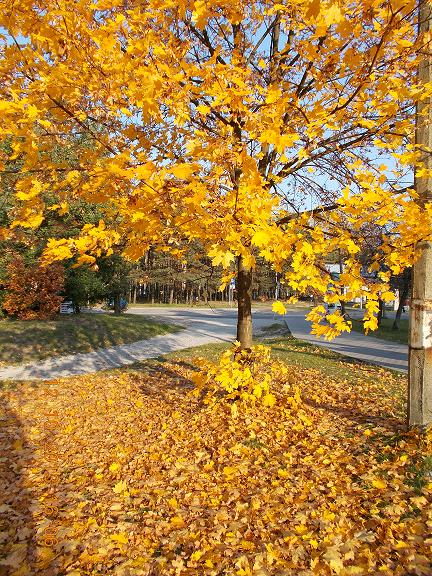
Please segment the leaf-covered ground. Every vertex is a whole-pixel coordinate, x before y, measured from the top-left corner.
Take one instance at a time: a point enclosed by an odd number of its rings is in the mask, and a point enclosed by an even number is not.
[[[272,408],[259,405],[232,416],[232,404],[222,399],[210,408],[201,397],[191,394],[194,362],[187,360],[145,363],[138,369],[125,369],[47,383],[24,383],[1,391],[0,450],[0,575],[84,576],[89,575],[151,576],[162,575],[346,575],[377,574],[406,576],[431,574],[432,516],[432,461],[431,438],[405,434],[400,402],[405,380],[391,373],[366,366],[358,367],[358,380],[331,378],[318,369],[293,367],[273,385],[277,403]],[[294,400],[294,389],[298,385],[302,401]]]

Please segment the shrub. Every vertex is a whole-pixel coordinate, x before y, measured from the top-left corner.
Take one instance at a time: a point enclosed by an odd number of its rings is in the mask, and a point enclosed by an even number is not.
[[[4,311],[8,316],[23,320],[44,319],[49,319],[55,316],[63,299],[58,293],[62,291],[64,284],[64,267],[57,262],[42,268],[38,263],[26,266],[23,257],[16,254],[14,258],[7,266],[7,278],[4,286],[6,293],[2,305]]]

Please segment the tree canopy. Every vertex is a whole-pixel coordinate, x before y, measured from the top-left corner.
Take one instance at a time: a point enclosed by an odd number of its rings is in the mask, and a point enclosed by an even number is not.
[[[412,0],[301,0],[236,2],[100,0],[2,2],[0,19],[2,42],[0,104],[0,134],[11,144],[11,154],[3,153],[2,170],[16,173],[16,158],[21,160],[16,180],[12,228],[39,226],[44,217],[46,192],[58,194],[59,203],[48,208],[65,212],[72,197],[100,203],[109,224],[86,225],[77,238],[53,239],[47,244],[46,259],[60,259],[79,254],[78,262],[89,263],[121,239],[124,255],[137,260],[153,245],[181,256],[185,240],[200,240],[215,265],[222,264],[229,282],[237,258],[240,276],[249,274],[260,254],[278,271],[288,269],[284,279],[294,290],[314,289],[327,297],[348,300],[363,293],[369,296],[365,327],[374,328],[378,295],[387,298],[389,273],[397,273],[414,260],[417,242],[431,236],[431,206],[419,207],[409,171],[415,163],[421,169],[424,152],[413,144],[415,102],[431,96],[432,86],[418,83],[416,72],[419,56],[430,40],[416,31],[416,3]],[[383,273],[365,288],[359,254],[371,227],[383,226],[382,241],[372,266]],[[52,156],[52,149],[84,134],[92,141],[72,166]],[[331,336],[347,327],[339,313],[327,317],[331,324],[320,324],[326,311],[318,306],[311,315],[316,333]],[[323,262],[336,248],[344,253],[345,270],[329,295],[329,276]],[[345,295],[338,293],[343,285],[349,288]]]

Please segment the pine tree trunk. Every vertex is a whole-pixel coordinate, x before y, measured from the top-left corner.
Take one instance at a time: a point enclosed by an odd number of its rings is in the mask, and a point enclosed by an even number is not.
[[[174,285],[171,285],[169,295],[169,303],[170,305],[173,304],[174,294]]]
[[[251,300],[252,271],[244,266],[243,258],[240,256],[238,260],[237,289],[238,305],[237,334],[237,339],[240,343],[241,349],[250,349],[252,346],[252,323]]]
[[[120,301],[121,299],[121,295],[118,293],[117,292],[114,296],[114,314],[117,315],[121,314],[121,305]]]
[[[379,309],[377,317],[378,327],[380,327],[382,322],[382,320],[385,316],[385,305],[383,300],[379,299]]]
[[[410,285],[410,276],[409,279],[404,283],[402,291],[400,295],[398,308],[396,314],[392,327],[392,330],[399,330],[399,324],[406,300],[408,298]]]
[[[343,267],[343,262],[341,252],[339,249],[339,271],[341,276],[343,273],[344,268]],[[341,313],[344,317],[346,313],[346,307],[345,300],[340,300],[341,309]],[[342,287],[342,291],[344,290]]]

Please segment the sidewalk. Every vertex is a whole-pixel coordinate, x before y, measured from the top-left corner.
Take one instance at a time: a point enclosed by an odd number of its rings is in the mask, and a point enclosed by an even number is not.
[[[178,350],[213,343],[222,342],[231,343],[235,340],[237,319],[236,310],[226,309],[218,309],[160,308],[144,309],[131,307],[129,313],[142,314],[157,321],[169,322],[186,328],[180,332],[131,343],[98,350],[88,353],[80,353],[54,357],[44,360],[22,365],[0,367],[0,380],[24,380],[28,379],[43,380],[51,380],[63,377],[86,374],[132,364],[136,362],[152,358]],[[270,311],[266,312],[261,310],[254,313],[254,330],[259,331],[261,327],[275,322],[275,315]]]
[[[139,361],[156,357],[177,350],[197,346],[211,342],[233,341],[231,334],[210,334],[205,331],[189,329],[176,334],[158,336],[153,338],[132,343],[98,350],[88,353],[81,353],[55,357],[30,364],[0,367],[0,380],[52,380],[63,377],[91,373],[132,364]]]

